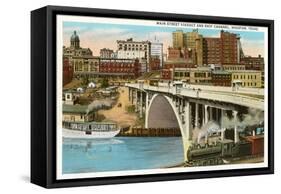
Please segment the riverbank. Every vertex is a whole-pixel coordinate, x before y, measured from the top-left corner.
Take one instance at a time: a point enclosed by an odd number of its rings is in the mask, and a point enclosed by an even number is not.
[[[185,164],[184,163],[179,163],[179,164],[163,167],[166,168],[176,168],[185,167]]]
[[[124,128],[125,129],[121,129],[120,134],[119,132],[118,136],[129,137],[180,137],[181,135],[180,129],[176,128],[167,129],[161,128]]]

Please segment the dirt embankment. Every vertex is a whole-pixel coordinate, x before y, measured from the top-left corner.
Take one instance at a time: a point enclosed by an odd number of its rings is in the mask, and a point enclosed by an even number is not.
[[[126,107],[130,105],[131,105],[128,98],[129,93],[128,92],[128,88],[126,87],[120,87],[118,90],[120,94],[116,104],[112,109],[108,110],[101,110],[97,113],[104,115],[106,119],[104,120],[109,121],[111,121],[116,122],[119,126],[123,127],[135,125],[137,118],[136,114],[130,113],[127,112]]]

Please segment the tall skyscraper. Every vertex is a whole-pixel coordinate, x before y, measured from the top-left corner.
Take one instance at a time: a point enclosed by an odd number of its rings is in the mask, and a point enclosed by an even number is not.
[[[239,43],[240,39],[239,35],[233,33],[222,31],[220,32],[221,46],[221,55],[222,53],[221,59],[221,63],[224,64],[235,64],[240,62],[240,54]]]
[[[242,52],[239,35],[233,33],[227,32],[226,32],[222,30],[219,37],[215,38],[203,38],[203,63],[206,64],[218,64],[225,65],[230,64],[228,65],[238,64],[240,63],[240,59]]]
[[[178,31],[174,31],[172,35],[173,35],[173,48],[175,48],[180,49],[184,47],[184,34],[182,30],[176,30]]]
[[[184,46],[185,44],[185,47],[194,52],[195,52],[196,62],[197,60],[197,65],[201,66],[202,64],[203,66],[203,37],[200,33],[199,35],[198,29],[195,29],[191,32],[186,32],[185,35],[186,36],[185,41],[186,39]]]
[[[188,51],[193,53],[193,55],[195,58],[195,63],[200,66],[203,65],[203,37],[200,33],[199,35],[198,29],[194,29],[193,31],[184,33],[182,30],[178,30],[173,32],[173,48],[175,49],[188,50]]]

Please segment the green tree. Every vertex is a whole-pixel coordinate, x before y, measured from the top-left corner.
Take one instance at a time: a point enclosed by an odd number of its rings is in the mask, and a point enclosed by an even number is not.
[[[101,87],[104,88],[108,87],[109,85],[108,79],[104,78],[103,78],[101,83]]]

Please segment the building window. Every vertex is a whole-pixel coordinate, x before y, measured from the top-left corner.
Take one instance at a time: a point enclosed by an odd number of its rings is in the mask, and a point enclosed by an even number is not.
[[[83,65],[81,61],[79,62],[78,71],[82,71],[83,69]]]

